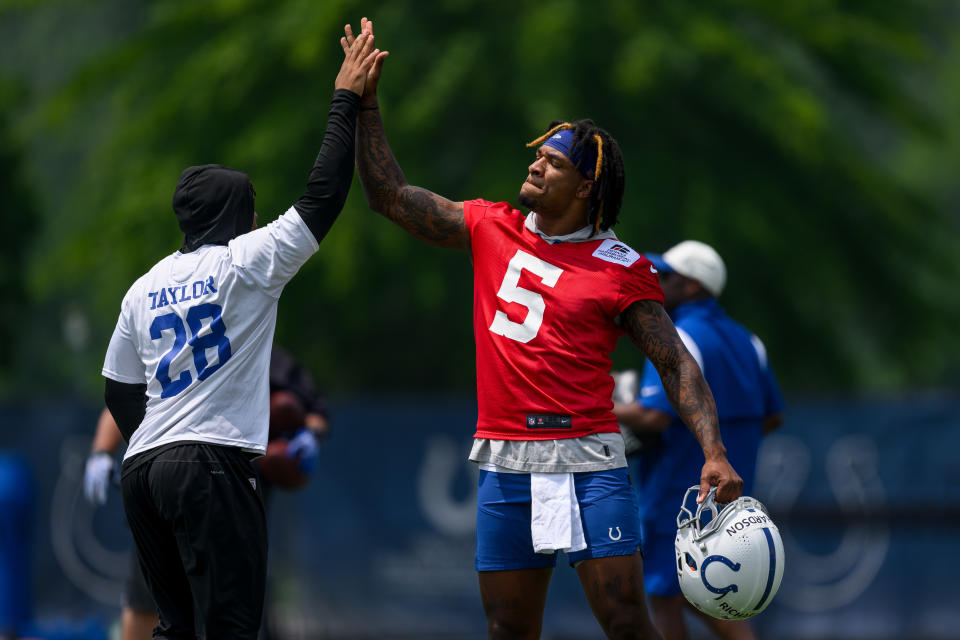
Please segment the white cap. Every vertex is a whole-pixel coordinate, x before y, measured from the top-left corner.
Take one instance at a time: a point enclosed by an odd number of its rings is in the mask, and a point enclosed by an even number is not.
[[[661,259],[670,269],[679,274],[697,281],[716,298],[720,295],[726,283],[726,267],[721,257],[710,245],[694,240],[686,240],[674,246],[662,254]]]

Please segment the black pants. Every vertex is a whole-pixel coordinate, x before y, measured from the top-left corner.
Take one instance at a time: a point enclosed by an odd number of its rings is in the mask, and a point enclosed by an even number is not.
[[[152,615],[156,613],[156,605],[151,594],[135,551],[130,553],[130,564],[129,573],[122,596],[122,606],[138,613],[146,613]]]
[[[159,613],[159,623],[154,638],[255,639],[260,628],[264,597],[267,550],[266,524],[259,479],[249,456],[238,448],[185,442],[145,453],[125,462],[122,480],[124,505],[137,550],[138,559]]]

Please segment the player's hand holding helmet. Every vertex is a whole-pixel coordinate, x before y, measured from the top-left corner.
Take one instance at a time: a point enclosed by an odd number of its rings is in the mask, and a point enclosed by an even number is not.
[[[679,584],[687,600],[704,613],[719,619],[746,619],[759,613],[767,607],[779,588],[784,571],[784,552],[780,534],[764,506],[752,497],[741,497],[725,506],[715,503],[715,487],[693,513],[686,505],[689,497],[698,495],[699,487],[695,486],[687,490],[677,518],[678,529],[675,544]],[[705,525],[702,519],[708,510],[713,517]]]

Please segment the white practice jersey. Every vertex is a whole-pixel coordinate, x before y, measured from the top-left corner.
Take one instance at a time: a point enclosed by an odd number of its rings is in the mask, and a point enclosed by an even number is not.
[[[269,415],[269,365],[276,320],[277,302],[284,286],[318,248],[317,240],[293,207],[271,224],[233,239],[226,245],[206,245],[188,254],[177,252],[163,259],[134,283],[123,300],[120,316],[109,345],[102,372],[105,377],[124,383],[148,385],[145,419],[131,437],[124,459],[172,442],[197,441],[238,447],[261,453],[266,449]]]

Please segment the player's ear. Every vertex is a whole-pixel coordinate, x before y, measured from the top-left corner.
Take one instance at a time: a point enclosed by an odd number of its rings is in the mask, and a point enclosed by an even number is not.
[[[585,178],[581,180],[576,193],[576,197],[585,199],[589,197],[592,190],[594,184],[594,180]]]

